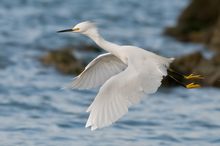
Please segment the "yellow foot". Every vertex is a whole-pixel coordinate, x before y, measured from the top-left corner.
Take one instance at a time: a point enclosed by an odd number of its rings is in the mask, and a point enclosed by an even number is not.
[[[186,88],[190,89],[194,88],[198,88],[202,87],[198,84],[192,83],[189,84],[188,85],[187,83]]]
[[[200,75],[197,75],[191,74],[187,76],[184,76],[185,79],[204,79],[204,77]]]

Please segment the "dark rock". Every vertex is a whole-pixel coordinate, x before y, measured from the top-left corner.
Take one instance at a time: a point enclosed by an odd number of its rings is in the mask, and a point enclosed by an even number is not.
[[[77,48],[79,50],[88,52],[92,52],[99,53],[103,51],[98,47],[93,45],[86,44],[87,45],[83,44],[80,45],[74,48]]]
[[[218,52],[219,53],[215,54],[211,60],[212,61],[214,65],[219,66],[220,66],[220,53]]]
[[[64,47],[60,49],[53,51],[49,51],[48,54],[47,54],[40,58],[40,61],[45,65],[51,65],[55,67],[56,69],[62,73],[67,74],[79,74],[84,68],[86,63],[87,65],[88,61],[91,61],[91,58],[88,57],[84,58],[81,56],[83,58],[76,58],[74,54],[77,50],[77,52],[83,54],[96,53],[100,53],[101,51],[102,50],[98,47],[92,45],[86,44],[82,44],[80,45],[74,46],[70,46]]]
[[[196,52],[185,56],[180,57],[175,59],[173,63],[172,63],[170,67],[174,69],[179,72],[183,73],[184,74],[188,74],[192,73],[192,71],[196,66],[200,64],[203,59],[204,59],[201,53],[200,52]]]
[[[173,36],[178,39],[184,41],[202,42],[208,44],[209,44],[210,41],[213,35],[213,31],[214,31],[220,15],[220,10],[219,5],[220,7],[220,1],[218,0],[213,0],[209,1],[205,0],[192,0],[192,1],[188,7],[183,11],[179,18],[176,26],[168,28],[165,31],[166,34]],[[218,29],[220,29],[219,26]]]
[[[213,34],[210,40],[209,47],[210,48],[217,51],[220,51],[220,15],[218,21],[218,22],[213,31]]]
[[[209,48],[218,52],[220,51],[220,0],[213,0],[209,1],[205,0],[192,0],[190,4],[182,13],[179,18],[176,26],[165,29],[165,33],[178,39],[183,41],[199,42],[205,44]],[[216,53],[211,59],[207,59],[203,57],[202,53],[198,52],[177,58],[171,65],[171,68],[185,75],[193,73],[203,75],[205,78],[202,83],[205,86],[213,86],[220,87],[220,53]]]
[[[71,49],[61,49],[63,50],[58,50],[49,52],[49,53],[44,56],[40,58],[41,62],[46,65],[52,65],[56,67],[59,71],[65,74],[78,74],[83,70],[84,66],[82,62],[76,58],[73,54],[73,50]]]

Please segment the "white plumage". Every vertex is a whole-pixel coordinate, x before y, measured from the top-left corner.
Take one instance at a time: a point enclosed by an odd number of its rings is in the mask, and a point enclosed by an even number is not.
[[[78,76],[77,76],[71,84],[72,89],[73,88],[84,89],[88,89],[97,87],[103,84],[107,80],[111,77],[115,75],[124,70],[127,66],[127,65],[123,63],[120,59],[109,53],[105,53],[105,54],[100,55],[87,65],[84,71]]]
[[[78,76],[77,76],[71,84],[72,88],[84,89],[88,89],[96,87],[101,86],[100,90],[92,103],[87,110],[90,114],[87,122],[85,127],[91,127],[91,130],[96,130],[94,129],[105,127],[111,124],[127,113],[129,107],[134,104],[139,102],[141,97],[145,94],[150,94],[156,92],[161,83],[162,78],[167,75],[167,69],[173,58],[166,58],[140,48],[133,46],[121,46],[107,41],[102,38],[99,34],[96,27],[93,23],[87,21],[78,24],[71,29],[63,30],[58,32],[65,32],[69,31],[81,33],[89,37],[95,41],[97,45],[98,45],[109,53],[104,54],[100,55],[87,65],[84,71]]]

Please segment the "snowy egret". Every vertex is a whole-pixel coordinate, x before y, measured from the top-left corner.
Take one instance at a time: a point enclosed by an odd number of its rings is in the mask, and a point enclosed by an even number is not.
[[[85,127],[91,127],[91,130],[96,130],[94,129],[105,127],[111,124],[116,121],[126,113],[128,112],[128,108],[132,105],[139,102],[141,97],[145,94],[150,94],[156,92],[161,83],[162,78],[167,75],[167,70],[170,64],[173,60],[173,58],[168,58],[157,55],[153,53],[137,47],[133,46],[121,46],[107,41],[101,37],[95,24],[89,21],[85,21],[78,24],[73,27],[74,28],[58,31],[59,32],[74,32],[83,34],[87,36],[93,40],[99,46],[109,53],[107,53],[100,55],[88,64],[83,72],[75,78],[71,84],[72,88],[82,89],[86,89],[93,88],[101,86],[100,90],[92,103],[87,110],[90,114]],[[188,88],[196,88],[200,85],[193,82],[187,85],[183,85]],[[191,74],[191,75],[184,77],[187,79],[200,78],[200,76]],[[168,70],[172,73],[176,74],[173,70]],[[177,82],[181,83],[178,79],[174,78]]]

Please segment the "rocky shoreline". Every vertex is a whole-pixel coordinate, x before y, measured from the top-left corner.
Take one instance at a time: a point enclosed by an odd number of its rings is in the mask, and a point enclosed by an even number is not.
[[[195,52],[178,58],[172,63],[171,67],[180,72],[186,74],[195,73],[200,74],[206,78],[202,81],[204,86],[211,86],[220,87],[220,10],[219,5],[220,7],[220,1],[218,0],[206,1],[208,0],[192,0],[188,7],[182,12],[177,21],[177,26],[169,27],[165,30],[165,34],[175,38],[180,41],[201,43],[205,45],[213,55],[212,57],[208,58],[204,57],[202,52]]]
[[[83,70],[84,66],[83,62],[81,60],[77,59],[73,53],[73,49],[65,48],[62,49],[51,51],[46,54],[40,58],[40,60],[44,65],[49,66],[53,66],[60,72],[64,74],[78,74]]]
[[[178,18],[176,26],[174,26],[166,28],[165,32],[164,33],[177,39],[181,41],[202,43],[206,45],[211,49],[218,50],[220,50],[220,10],[219,5],[220,7],[220,1],[218,0],[206,1],[208,0],[191,0],[191,3],[185,9]]]

